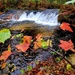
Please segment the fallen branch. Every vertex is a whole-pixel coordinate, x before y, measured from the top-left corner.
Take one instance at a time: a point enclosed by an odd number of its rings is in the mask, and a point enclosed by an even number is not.
[[[52,50],[54,52],[66,60],[72,67],[73,68],[75,69],[75,67],[74,64],[73,66],[71,62],[64,57],[63,56],[63,55],[53,49],[54,48],[49,47],[48,49]]]

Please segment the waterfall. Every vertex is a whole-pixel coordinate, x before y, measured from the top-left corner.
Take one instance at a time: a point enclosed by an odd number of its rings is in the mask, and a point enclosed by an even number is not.
[[[47,9],[49,10],[39,11],[38,12],[32,11],[28,13],[29,12],[23,12],[22,14],[17,21],[33,21],[38,24],[48,25],[53,26],[59,25],[58,20],[58,9]]]
[[[59,9],[48,9],[43,11],[37,10],[30,10],[24,11],[20,10],[16,11],[18,10],[10,10],[4,14],[0,15],[0,20],[5,21],[11,21],[13,23],[17,22],[28,21],[26,22],[31,21],[35,23],[43,25],[47,25],[54,26],[59,25],[58,20],[58,15]]]

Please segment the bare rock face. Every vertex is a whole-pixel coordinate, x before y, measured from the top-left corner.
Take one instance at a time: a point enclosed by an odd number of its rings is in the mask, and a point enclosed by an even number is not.
[[[72,5],[69,5],[65,6],[61,6],[61,10],[59,16],[58,21],[62,23],[63,22],[67,22],[71,24],[71,25],[75,27],[75,4],[74,6]]]

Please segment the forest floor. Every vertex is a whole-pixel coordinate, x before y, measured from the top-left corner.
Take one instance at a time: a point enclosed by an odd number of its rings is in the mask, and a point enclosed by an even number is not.
[[[26,32],[30,33],[32,32],[29,32],[23,29],[24,30],[17,31],[19,30],[11,31],[10,30],[11,36],[11,37],[3,43],[0,43],[0,74],[3,75],[75,75],[75,61],[74,63],[75,57],[74,59],[75,55],[75,25],[74,17],[75,15],[74,11],[75,7],[71,12],[68,12],[72,9],[66,8],[68,9],[67,11],[65,10],[66,11],[65,15],[72,13],[74,14],[72,16],[72,14],[67,18],[70,20],[66,20],[68,19],[63,17],[65,16],[61,13],[59,17],[59,18],[64,19],[60,21],[62,24],[60,26],[55,28],[53,33],[52,36],[47,37],[43,37],[39,32],[38,34],[34,36],[26,35],[28,33]],[[4,37],[4,33],[3,35],[0,35]],[[0,31],[1,34],[3,32],[1,31]],[[3,12],[0,13],[1,14],[3,14]],[[64,9],[66,9],[65,7]],[[73,21],[72,19],[73,17]],[[5,55],[6,53],[6,57]]]

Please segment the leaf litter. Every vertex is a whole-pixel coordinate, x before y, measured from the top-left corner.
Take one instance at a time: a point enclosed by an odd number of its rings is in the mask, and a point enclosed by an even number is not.
[[[9,47],[8,45],[8,50],[2,51],[0,57],[1,60],[0,61],[1,65],[0,63],[1,69],[0,74],[7,74],[16,75],[14,74],[19,75],[19,74],[22,75],[20,74],[29,75],[47,75],[51,74],[55,75],[55,74],[59,75],[61,74],[70,75],[74,75],[75,73],[71,65],[65,60],[61,58],[58,63],[56,59],[59,56],[56,56],[58,55],[54,53],[54,55],[52,55],[50,49],[47,49],[50,47],[55,49],[54,40],[56,38],[52,37],[51,39],[47,38],[46,41],[43,37],[41,33],[40,35],[40,33],[36,35],[34,39],[33,38],[32,36],[22,35],[20,31],[19,36],[17,33],[15,37],[15,35],[12,36],[14,36],[13,39],[11,39],[12,37],[11,38],[9,37],[11,40],[8,41],[11,41]],[[61,40],[59,37],[59,42],[57,46],[58,49],[59,47],[58,52],[61,48],[61,52],[65,51],[67,53],[70,49],[73,53],[74,51],[74,45],[71,39],[67,40],[69,41],[65,40],[66,41],[62,40],[61,41],[62,37],[61,36]],[[72,29],[70,28],[68,23],[61,23],[64,25],[66,24],[66,26],[67,29],[63,29],[66,28],[63,26],[60,26],[60,29],[62,29],[64,33],[65,32],[65,30],[67,30],[66,31],[74,33]],[[5,46],[7,40],[7,39],[6,38],[3,42]],[[36,62],[36,61],[38,61],[37,65]],[[30,65],[29,66],[29,67],[26,66]],[[25,69],[28,68],[28,70]],[[10,35],[12,35],[11,33]],[[55,44],[57,44],[56,42]],[[54,58],[55,56],[56,58]],[[57,36],[56,37],[57,39]]]

